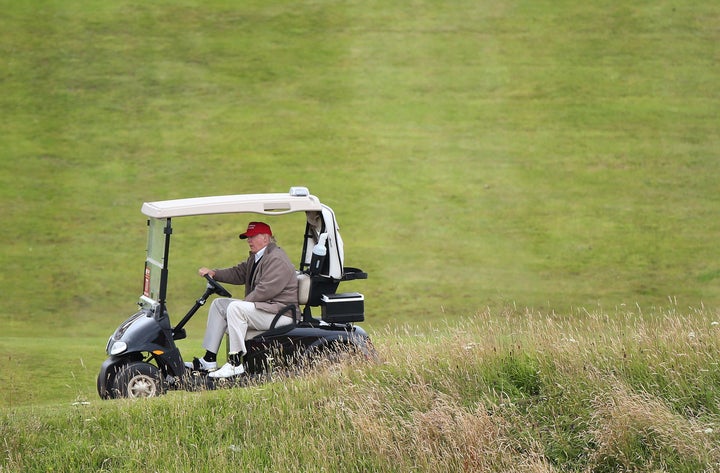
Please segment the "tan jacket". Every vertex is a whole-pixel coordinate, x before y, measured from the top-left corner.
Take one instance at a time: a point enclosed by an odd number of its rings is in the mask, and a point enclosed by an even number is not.
[[[258,264],[251,281],[247,281],[254,262],[254,255],[250,254],[248,259],[233,267],[222,269],[215,269],[215,279],[220,282],[239,285],[245,285],[245,301],[254,302],[257,309],[275,314],[288,304],[294,304],[298,311],[298,286],[295,268],[284,250],[271,241],[267,246],[263,255]]]

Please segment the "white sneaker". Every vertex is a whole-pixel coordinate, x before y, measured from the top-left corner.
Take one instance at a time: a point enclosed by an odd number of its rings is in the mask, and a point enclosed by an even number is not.
[[[203,358],[193,358],[193,362],[185,362],[185,367],[198,371],[213,371],[217,369],[217,361],[210,362],[206,361],[203,356]]]
[[[243,374],[245,373],[244,365],[234,366],[229,363],[225,363],[221,368],[208,374],[208,376],[214,378],[226,378]]]

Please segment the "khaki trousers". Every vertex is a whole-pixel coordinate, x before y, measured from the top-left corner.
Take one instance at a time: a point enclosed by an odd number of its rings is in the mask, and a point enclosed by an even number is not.
[[[269,329],[275,314],[257,309],[254,303],[236,299],[226,298],[218,298],[213,301],[209,310],[207,325],[202,348],[217,354],[225,332],[229,334],[229,353],[247,353],[245,341],[248,330],[264,331]],[[292,323],[292,317],[281,316],[275,327],[280,327]]]

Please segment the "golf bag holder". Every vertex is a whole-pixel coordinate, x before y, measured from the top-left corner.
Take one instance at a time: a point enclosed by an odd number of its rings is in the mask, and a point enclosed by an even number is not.
[[[323,321],[334,323],[340,323],[359,322],[364,320],[364,307],[363,296],[358,293],[344,293],[339,296],[336,292],[340,282],[362,279],[367,279],[368,275],[360,269],[351,267],[344,267],[343,277],[339,280],[322,276],[310,276],[310,284],[309,293],[302,314],[302,321],[310,323],[317,320],[312,317],[311,307],[323,307]],[[357,296],[349,296],[343,297],[344,294],[353,294]]]

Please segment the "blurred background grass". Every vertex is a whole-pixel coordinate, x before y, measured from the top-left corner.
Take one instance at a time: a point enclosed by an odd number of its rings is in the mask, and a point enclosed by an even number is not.
[[[231,193],[283,192],[293,185],[305,185],[336,211],[346,245],[346,263],[365,269],[371,277],[346,288],[365,293],[368,329],[472,315],[486,307],[514,306],[569,313],[578,307],[655,306],[718,306],[720,265],[717,261],[719,150],[720,8],[709,2],[493,2],[388,2],[182,1],[89,3],[83,0],[14,2],[0,0],[0,217],[0,257],[2,381],[11,373],[18,392],[42,376],[48,384],[43,400],[76,392],[51,376],[71,358],[90,385],[102,358],[105,339],[134,308],[141,287],[146,228],[139,210],[143,201]],[[171,265],[170,310],[177,321],[203,289],[195,268],[235,264],[246,252],[235,236],[249,218],[177,220]],[[281,242],[297,260],[301,227],[279,219],[274,223]],[[186,350],[197,349],[204,325],[203,314],[190,324]]]

